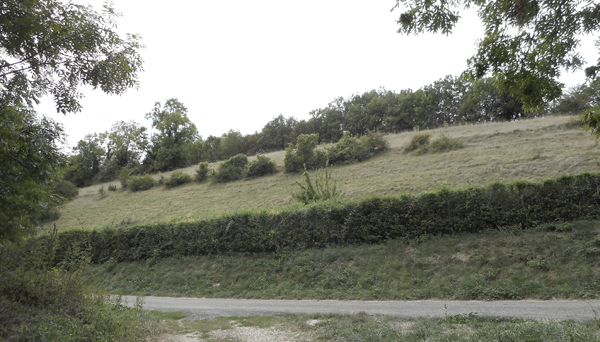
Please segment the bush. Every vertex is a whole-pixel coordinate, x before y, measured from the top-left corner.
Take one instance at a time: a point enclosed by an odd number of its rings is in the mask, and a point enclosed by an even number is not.
[[[327,161],[327,154],[323,151],[314,151],[317,144],[319,135],[317,134],[302,134],[298,136],[296,145],[290,144],[286,150],[286,154],[284,160],[284,168],[286,172],[297,172],[301,171],[305,168],[312,169],[321,167],[325,165]]]
[[[149,190],[156,185],[156,182],[152,176],[148,175],[144,175],[140,176],[130,176],[126,184],[128,188],[133,192]]]
[[[356,163],[367,159],[371,157],[375,154],[381,152],[386,149],[388,145],[382,134],[384,133],[368,131],[368,134],[359,138],[351,137],[347,131],[340,140],[333,146],[327,150],[328,162],[334,165],[339,164]]]
[[[330,163],[334,165],[339,164],[358,162],[370,158],[370,153],[366,145],[362,144],[358,138],[349,136],[351,135],[347,131],[337,143],[327,150],[327,155]]]
[[[427,133],[423,133],[425,134],[418,134],[413,137],[409,143],[405,148],[405,152],[411,152],[429,144],[431,136],[431,134]]]
[[[167,188],[170,188],[178,186],[192,182],[192,177],[189,175],[179,171],[174,171],[170,176],[164,183]]]
[[[209,165],[208,162],[200,162],[196,171],[196,176],[195,174],[194,180],[197,182],[202,182],[206,180],[208,176],[209,169]]]
[[[215,182],[219,183],[223,183],[238,180],[242,178],[244,174],[245,168],[248,162],[247,156],[244,154],[239,154],[232,157],[228,160],[220,164],[216,173],[215,173],[213,178]]]
[[[275,173],[277,170],[275,163],[269,158],[258,154],[256,160],[249,163],[246,172],[246,176],[250,178],[254,177],[258,177]]]
[[[128,168],[124,167],[120,170],[118,178],[120,180],[122,189],[123,188],[126,188],[128,184],[128,182],[130,175]]]
[[[428,134],[420,134],[415,136],[411,141],[407,147],[405,147],[405,152],[413,152],[417,155],[422,155],[428,153],[440,153],[458,149],[464,147],[464,144],[460,141],[456,139],[448,137],[444,135],[430,142],[431,135],[427,133]]]
[[[78,196],[78,190],[76,186],[72,183],[66,180],[58,180],[54,185],[54,187],[53,194],[57,195],[67,200],[70,200]]]
[[[108,187],[108,191],[117,191],[117,186],[112,184],[109,184]]]
[[[441,137],[432,141],[429,146],[429,152],[433,153],[437,153],[446,152],[462,148],[464,147],[464,144],[459,140],[442,135]]]

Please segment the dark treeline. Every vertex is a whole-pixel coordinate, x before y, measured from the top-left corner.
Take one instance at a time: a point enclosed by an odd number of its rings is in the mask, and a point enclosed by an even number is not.
[[[499,92],[492,79],[470,81],[450,75],[415,91],[409,89],[398,92],[381,89],[353,95],[348,98],[338,97],[325,107],[311,111],[309,120],[298,120],[280,115],[267,123],[260,132],[244,135],[233,129],[219,136],[211,135],[205,139],[199,136],[196,127],[187,116],[187,108],[176,99],[167,100],[164,104],[156,103],[152,111],[146,115],[156,132],[149,136],[146,128],[132,121],[118,122],[107,132],[88,135],[74,147],[64,174],[65,179],[80,187],[113,180],[126,168],[130,174],[151,173],[172,170],[206,161],[211,162],[227,159],[240,153],[251,155],[284,149],[290,144],[295,144],[298,136],[302,134],[318,134],[318,142],[337,142],[347,132],[354,136],[366,135],[370,131],[390,133],[421,129],[430,129],[448,125],[505,121],[534,117],[554,112],[570,114],[580,113],[593,104],[597,92],[585,85],[570,89],[556,102],[549,105],[545,112],[524,112],[522,103],[513,96]]]

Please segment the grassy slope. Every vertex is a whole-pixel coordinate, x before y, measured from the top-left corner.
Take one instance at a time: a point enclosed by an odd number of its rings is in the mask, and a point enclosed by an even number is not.
[[[289,252],[276,254],[232,255],[219,255],[163,259],[121,264],[108,263],[91,267],[86,274],[89,283],[113,293],[170,296],[256,298],[398,300],[438,298],[495,300],[502,299],[600,298],[600,222],[582,222],[573,223],[570,231],[550,232],[529,230],[516,235],[506,232],[490,231],[477,234],[433,238],[427,241],[408,244],[392,241],[385,244],[337,247]]]
[[[484,183],[497,180],[538,179],[558,176],[562,174],[598,170],[598,147],[596,141],[579,127],[571,127],[572,117],[551,117],[524,121],[451,127],[428,131],[435,137],[442,134],[465,142],[465,149],[442,154],[415,156],[403,153],[403,148],[416,133],[412,132],[386,136],[391,148],[375,158],[358,164],[335,167],[335,174],[348,198],[359,198],[372,195],[388,195],[404,193],[417,193],[447,185],[452,186],[473,183]],[[241,209],[284,206],[293,203],[291,195],[295,188],[295,182],[301,180],[299,175],[280,172],[272,176],[224,184],[191,184],[171,189],[160,187],[137,193],[126,191],[108,192],[108,197],[101,200],[97,190],[103,185],[107,190],[107,184],[97,185],[80,190],[80,195],[61,210],[61,219],[46,225],[47,230],[54,222],[59,229],[82,226],[114,226],[126,224],[171,220],[190,217],[204,217]],[[282,170],[284,151],[267,154]],[[181,170],[191,175],[195,172],[196,166]]]

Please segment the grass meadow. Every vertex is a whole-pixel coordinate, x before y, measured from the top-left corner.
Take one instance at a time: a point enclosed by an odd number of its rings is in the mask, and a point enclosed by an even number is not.
[[[346,198],[354,199],[378,195],[413,194],[446,186],[454,186],[520,179],[536,180],[567,174],[598,170],[599,150],[596,140],[575,123],[577,117],[557,116],[522,121],[448,127],[427,131],[401,133],[385,136],[391,148],[371,159],[360,163],[334,167],[334,174]],[[281,207],[295,203],[291,195],[297,186],[295,182],[302,181],[300,174],[282,173],[285,151],[265,154],[275,161],[280,171],[274,175],[222,184],[194,183],[169,189],[163,186],[140,192],[132,192],[121,189],[105,192],[108,196],[102,198],[98,192],[102,186],[106,190],[109,184],[120,185],[118,181],[81,188],[79,196],[64,206],[59,219],[45,224],[42,229],[50,229],[55,223],[59,230],[74,227],[116,227],[149,222],[160,222],[190,218],[203,218],[238,210]],[[433,139],[442,135],[457,139],[464,143],[464,148],[446,153],[416,155],[405,153],[404,148],[414,135],[429,132]],[[198,166],[192,166],[180,171],[193,175]],[[209,166],[215,169],[219,163],[213,163]],[[157,179],[162,175],[169,176],[165,173],[154,175]]]

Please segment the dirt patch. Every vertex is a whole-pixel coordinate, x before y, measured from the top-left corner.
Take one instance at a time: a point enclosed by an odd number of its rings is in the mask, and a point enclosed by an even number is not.
[[[453,259],[461,261],[466,263],[467,262],[470,260],[470,256],[464,253],[458,252],[460,253],[455,253],[452,257]]]

